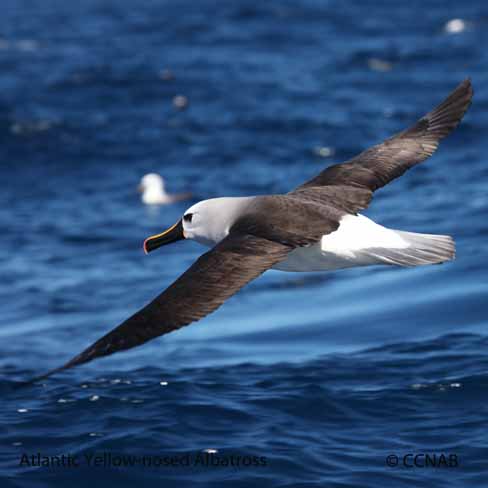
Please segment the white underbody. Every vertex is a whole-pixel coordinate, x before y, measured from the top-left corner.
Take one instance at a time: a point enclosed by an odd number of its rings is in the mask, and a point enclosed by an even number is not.
[[[448,236],[414,233],[385,228],[364,216],[347,214],[340,220],[338,229],[324,236],[314,245],[298,248],[290,252],[287,259],[275,265],[274,269],[285,271],[304,272],[321,271],[379,264],[406,266],[414,266],[444,262],[453,259],[455,254],[454,240]],[[192,214],[191,222],[183,219],[184,236],[211,247],[218,243],[229,234],[229,230],[244,208],[251,202],[253,197],[225,198],[205,200],[195,205],[186,212]]]
[[[290,253],[288,259],[274,266],[273,269],[298,272],[333,270],[337,269],[378,264],[385,264],[384,261],[367,250],[392,249],[406,249],[410,244],[401,237],[397,231],[386,228],[361,215],[346,215],[341,221],[338,229],[334,232],[323,236],[321,241],[311,246],[296,249]]]

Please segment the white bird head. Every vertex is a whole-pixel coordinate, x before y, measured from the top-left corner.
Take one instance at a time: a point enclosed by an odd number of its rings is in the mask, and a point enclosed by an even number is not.
[[[164,245],[183,239],[192,239],[206,246],[212,246],[219,242],[228,235],[230,229],[237,219],[245,210],[247,203],[254,197],[224,197],[200,201],[185,211],[181,219],[171,227],[162,233],[152,236],[145,240],[144,245],[144,250],[147,253]]]

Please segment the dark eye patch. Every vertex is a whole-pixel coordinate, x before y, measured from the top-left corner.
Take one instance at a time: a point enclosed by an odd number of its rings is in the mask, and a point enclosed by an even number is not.
[[[188,213],[183,216],[184,221],[191,223],[193,215],[192,213]]]

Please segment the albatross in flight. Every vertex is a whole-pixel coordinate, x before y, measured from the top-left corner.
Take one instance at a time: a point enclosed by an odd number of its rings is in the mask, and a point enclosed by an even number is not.
[[[443,102],[408,129],[364,151],[347,162],[330,166],[313,178],[286,194],[228,198],[216,198],[202,201],[189,208],[178,222],[163,233],[147,238],[143,249],[148,252],[182,239],[193,239],[211,248],[154,300],[65,364],[31,381],[39,380],[58,372],[110,354],[137,346],[203,318],[214,311],[245,285],[271,268],[286,271],[318,271],[378,264],[404,266],[413,266],[440,263],[453,259],[455,252],[454,242],[450,236],[420,234],[388,229],[359,214],[370,202],[374,192],[433,154],[441,140],[457,126],[470,104],[473,92],[468,78],[460,84]]]

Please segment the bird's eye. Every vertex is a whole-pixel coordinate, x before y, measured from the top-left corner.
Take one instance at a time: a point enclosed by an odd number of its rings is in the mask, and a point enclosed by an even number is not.
[[[192,213],[188,213],[183,216],[184,221],[191,223],[193,215]]]

